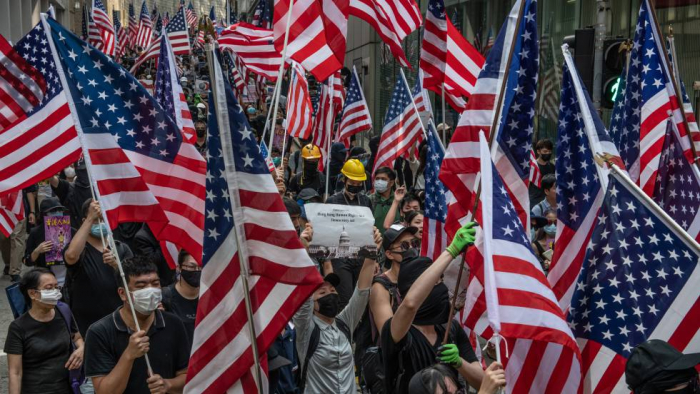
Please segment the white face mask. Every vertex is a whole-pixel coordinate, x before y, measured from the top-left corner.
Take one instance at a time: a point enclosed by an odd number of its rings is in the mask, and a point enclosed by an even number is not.
[[[68,167],[64,169],[64,173],[67,178],[72,178],[76,176],[75,169],[72,167]]]
[[[375,190],[380,193],[381,193],[385,192],[388,188],[388,182],[387,180],[377,179],[379,180],[375,180],[374,185]]]
[[[56,305],[58,301],[62,298],[61,292],[57,289],[51,289],[49,290],[40,290],[40,296],[39,301],[45,304],[52,305]]]
[[[132,292],[135,310],[144,315],[149,315],[157,309],[158,305],[161,301],[162,297],[161,289],[153,287],[149,287],[141,289]]]

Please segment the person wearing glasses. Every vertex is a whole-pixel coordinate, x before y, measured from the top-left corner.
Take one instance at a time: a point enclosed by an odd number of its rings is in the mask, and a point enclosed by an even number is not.
[[[193,336],[198,303],[201,273],[202,268],[197,263],[193,257],[186,250],[182,249],[178,256],[178,264],[177,271],[179,280],[168,286],[162,289],[162,305],[165,310],[174,314],[180,318],[184,325],[187,333],[190,347],[192,346]]]

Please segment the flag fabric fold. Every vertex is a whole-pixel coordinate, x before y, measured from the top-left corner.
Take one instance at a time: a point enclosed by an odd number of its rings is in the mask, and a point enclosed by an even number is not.
[[[305,71],[299,63],[292,62],[291,77],[289,92],[287,99],[287,132],[291,137],[308,139],[311,133],[313,125],[312,113],[313,111],[310,98],[308,83],[305,75]]]
[[[231,26],[224,30],[218,39],[220,46],[224,49],[232,51],[241,62],[245,65],[247,69],[266,79],[271,82],[276,82],[279,69],[282,61],[282,57],[273,44],[274,39],[272,30],[260,28],[244,22],[240,22]]]
[[[371,129],[372,125],[371,116],[369,110],[359,78],[355,69],[353,68],[345,102],[342,113],[342,117],[338,129],[338,135],[337,140],[345,143],[346,147],[349,147],[350,139],[351,136]]]

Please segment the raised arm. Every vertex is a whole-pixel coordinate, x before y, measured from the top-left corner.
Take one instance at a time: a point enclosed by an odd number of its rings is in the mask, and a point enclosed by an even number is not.
[[[79,259],[81,254],[85,247],[85,243],[87,242],[92,224],[95,218],[101,217],[100,207],[98,202],[92,201],[88,210],[88,213],[84,221],[79,229],[74,236],[64,254],[64,260],[67,265],[74,265]]]
[[[405,186],[400,186],[395,190],[394,195],[394,200],[385,218],[383,225],[386,230],[394,223],[399,206],[402,200],[406,194]]]

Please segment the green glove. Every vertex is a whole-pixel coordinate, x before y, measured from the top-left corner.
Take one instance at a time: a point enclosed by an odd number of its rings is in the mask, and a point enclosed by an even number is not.
[[[443,363],[450,365],[456,369],[460,368],[462,364],[462,360],[459,354],[459,350],[456,344],[446,344],[438,347],[438,360]]]
[[[457,231],[453,240],[451,244],[446,249],[454,259],[470,244],[473,244],[475,240],[476,229],[473,227],[477,225],[477,222],[469,222]]]

